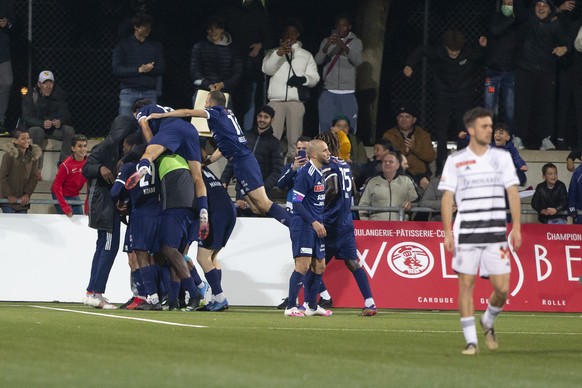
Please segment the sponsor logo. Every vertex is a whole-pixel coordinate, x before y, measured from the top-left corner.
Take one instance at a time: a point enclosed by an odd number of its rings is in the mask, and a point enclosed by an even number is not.
[[[405,278],[420,278],[425,276],[430,273],[434,265],[434,258],[430,250],[421,244],[413,242],[403,242],[392,247],[388,253],[387,258],[388,264],[392,271],[398,275]]]
[[[317,192],[323,192],[325,190],[325,186],[322,184],[316,184],[314,187],[314,191]]]
[[[467,160],[465,161],[459,162],[455,164],[455,167],[458,168],[474,164],[476,164],[476,160]]]
[[[300,248],[300,253],[307,254],[311,255],[312,253],[312,249],[310,248]]]

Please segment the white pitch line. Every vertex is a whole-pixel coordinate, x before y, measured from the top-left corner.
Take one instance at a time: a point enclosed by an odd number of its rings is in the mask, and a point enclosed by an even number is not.
[[[186,324],[171,322],[148,319],[143,318],[131,317],[122,316],[91,312],[82,311],[65,309],[59,308],[55,308],[43,306],[36,306],[34,305],[30,307],[57,311],[75,313],[90,315],[106,317],[112,318],[132,320],[144,322],[161,324],[165,325],[185,327],[200,328],[206,328],[209,326]]]
[[[460,330],[443,330],[401,329],[373,329],[351,328],[294,328],[286,327],[288,328],[280,327],[223,327],[222,329],[262,330],[285,330],[308,331],[327,331],[350,332],[375,332],[398,333],[413,333],[450,334],[457,334],[461,332]],[[556,336],[560,335],[571,336],[582,336],[582,332],[577,333],[569,332],[560,333],[554,332],[525,332],[503,331],[496,331],[496,333],[501,334],[530,335],[547,335]]]

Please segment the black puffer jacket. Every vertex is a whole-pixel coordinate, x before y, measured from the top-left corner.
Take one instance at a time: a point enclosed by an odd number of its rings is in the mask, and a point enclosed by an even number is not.
[[[507,17],[500,12],[495,12],[491,17],[489,25],[489,31],[487,49],[487,54],[485,58],[485,63],[488,68],[499,71],[510,71],[515,69],[516,65],[516,53],[519,42],[519,36],[517,20],[514,16]]]
[[[247,140],[247,145],[257,159],[260,168],[265,190],[268,192],[276,185],[283,168],[283,154],[281,150],[280,142],[273,134],[273,129],[269,128],[264,132],[260,134],[256,131],[246,136]],[[226,167],[221,176],[221,182],[224,184],[229,184],[234,175],[231,162],[229,162]]]
[[[241,79],[243,71],[242,60],[237,54],[237,50],[232,46],[230,35],[225,32],[223,40],[217,44],[212,42],[208,39],[197,43],[193,46],[191,56],[191,66],[190,68],[192,81],[202,80],[202,84],[198,88],[209,90],[210,85],[219,82],[224,82],[224,91],[231,92],[236,88]]]
[[[112,186],[104,180],[100,172],[100,167],[105,166],[110,170],[115,178],[117,162],[120,159],[122,142],[125,138],[135,127],[134,119],[128,116],[117,116],[112,123],[110,131],[107,137],[100,143],[93,148],[82,171],[83,174],[88,181],[89,193],[89,197],[88,201],[89,207],[89,227],[100,230],[112,231],[114,226],[114,217],[116,209],[109,193]]]
[[[538,212],[538,220],[542,223],[548,223],[548,219],[565,218],[565,215],[561,215],[557,214],[552,216],[544,215],[540,214],[541,210],[548,208],[554,208],[559,212],[566,210],[568,206],[568,196],[566,186],[562,181],[558,180],[552,189],[548,188],[546,182],[542,182],[537,185],[536,189],[531,202],[532,208]]]
[[[70,115],[66,99],[66,93],[56,85],[55,86],[50,96],[43,96],[37,85],[27,94],[23,97],[22,104],[22,110],[23,120],[27,130],[32,127],[42,127],[44,120],[60,119],[62,125],[66,125],[70,124]]]
[[[555,72],[559,57],[552,53],[553,49],[560,46],[567,46],[567,32],[562,21],[556,14],[556,9],[553,3],[550,7],[552,12],[549,16],[542,20],[537,17],[532,9],[527,9],[523,3],[523,0],[514,1],[514,11],[520,25],[520,33],[522,45],[518,55],[517,64],[518,67],[530,72],[541,73],[550,73]]]

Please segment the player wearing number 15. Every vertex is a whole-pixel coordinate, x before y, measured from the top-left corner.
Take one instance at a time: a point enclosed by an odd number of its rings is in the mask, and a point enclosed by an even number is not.
[[[152,113],[148,120],[171,117],[199,117],[207,119],[214,140],[218,148],[204,163],[206,165],[214,162],[223,156],[231,162],[234,174],[241,188],[245,194],[245,200],[252,202],[262,215],[268,215],[286,226],[290,225],[290,217],[286,210],[271,201],[267,196],[264,186],[259,165],[255,157],[246,145],[246,138],[233,113],[225,107],[226,101],[224,94],[219,91],[211,91],[207,98],[204,110],[194,109],[183,109],[161,113]]]
[[[324,215],[324,225],[327,232],[325,239],[325,249],[326,265],[333,258],[344,261],[345,265],[352,273],[364,300],[363,316],[373,316],[377,314],[377,309],[372,294],[366,272],[360,265],[357,254],[352,212],[354,184],[351,169],[348,163],[338,158],[339,142],[334,132],[324,132],[315,137],[326,142],[331,154],[329,163],[322,171],[325,178],[326,188]]]

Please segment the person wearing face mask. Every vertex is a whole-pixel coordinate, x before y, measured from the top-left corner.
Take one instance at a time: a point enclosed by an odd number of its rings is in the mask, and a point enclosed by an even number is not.
[[[433,46],[420,46],[411,53],[406,60],[403,72],[406,77],[412,77],[415,67],[420,64],[423,58],[427,58],[433,67],[435,96],[435,124],[434,137],[437,141],[436,171],[437,175],[442,171],[447,155],[447,140],[454,140],[456,134],[464,129],[462,118],[464,114],[472,105],[472,96],[475,85],[474,81],[479,61],[484,55],[484,47],[488,45],[486,36],[481,36],[477,45],[467,45],[464,33],[457,30],[449,30],[444,33],[442,44]],[[451,115],[457,131],[449,133]]]
[[[515,82],[516,54],[519,43],[518,24],[513,12],[513,0],[502,0],[500,10],[493,13],[489,22],[489,28],[487,52],[485,63],[484,107],[499,116],[503,111],[503,121],[513,128],[515,105],[514,97],[515,93]],[[518,149],[523,149],[520,138],[515,138],[514,143]]]

